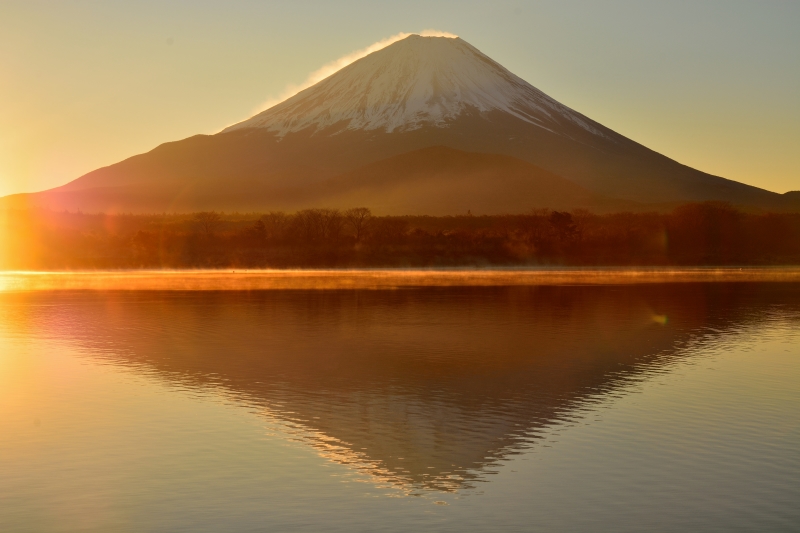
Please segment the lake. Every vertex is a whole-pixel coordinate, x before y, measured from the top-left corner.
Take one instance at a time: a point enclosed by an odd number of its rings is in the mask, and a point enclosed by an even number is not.
[[[737,282],[561,284],[408,286],[278,290],[82,290],[15,290],[0,293],[0,532],[413,531],[799,531],[800,520],[800,283]]]

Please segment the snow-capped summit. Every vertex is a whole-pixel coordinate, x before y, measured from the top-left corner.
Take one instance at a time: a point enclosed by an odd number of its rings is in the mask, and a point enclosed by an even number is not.
[[[227,128],[224,132],[247,128],[265,128],[281,135],[310,128],[323,129],[335,126],[333,132],[361,129],[365,130],[408,131],[428,125],[443,127],[468,109],[484,112],[498,110],[551,131],[559,130],[554,122],[568,121],[598,135],[603,135],[587,118],[552,99],[458,37],[426,37],[412,35],[381,50],[374,52],[347,66],[313,86],[247,120]]]

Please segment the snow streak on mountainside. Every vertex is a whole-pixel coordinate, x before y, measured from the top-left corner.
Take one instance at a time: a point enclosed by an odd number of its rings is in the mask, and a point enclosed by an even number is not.
[[[554,100],[509,71],[460,38],[428,37],[412,35],[353,63],[291,98],[245,121],[227,128],[223,132],[249,128],[264,128],[282,135],[311,127],[318,130],[336,126],[332,133],[344,130],[410,131],[425,126],[446,127],[449,122],[468,110],[483,112],[498,110],[555,133],[566,120],[596,135],[608,135],[596,123]]]

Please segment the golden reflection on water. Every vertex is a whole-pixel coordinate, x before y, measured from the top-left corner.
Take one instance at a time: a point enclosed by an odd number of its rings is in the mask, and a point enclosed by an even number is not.
[[[320,530],[355,531],[441,529],[451,531],[527,530],[536,523],[545,531],[731,530],[776,531],[798,521],[798,410],[800,284],[675,283],[596,286],[430,287],[398,290],[188,291],[47,291],[0,292],[0,379],[0,531],[185,531]]]
[[[688,356],[685,347],[710,342],[742,326],[764,319],[752,310],[775,299],[782,286],[742,284],[651,284],[596,287],[448,287],[395,291],[120,292],[100,293],[5,293],[7,327],[16,335],[59,339],[78,346],[90,361],[120,365],[188,390],[219,391],[237,403],[254,406],[261,416],[284,428],[284,436],[304,443],[327,459],[358,471],[378,485],[391,485],[410,495],[423,491],[452,492],[473,487],[499,463],[533,444],[538,433],[556,422],[582,416],[583,410],[631,383],[640,381]],[[283,279],[328,279],[333,274],[300,272]],[[215,272],[213,279],[229,277]]]
[[[717,282],[800,282],[800,267],[744,268],[609,268],[568,269],[548,268],[514,269],[452,269],[410,270],[388,269],[338,270],[184,270],[132,271],[66,271],[62,272],[14,271],[0,271],[0,291],[105,290],[154,290],[158,291],[187,290],[191,291],[244,290],[364,289],[375,290],[410,287],[510,286],[561,285],[596,285]]]

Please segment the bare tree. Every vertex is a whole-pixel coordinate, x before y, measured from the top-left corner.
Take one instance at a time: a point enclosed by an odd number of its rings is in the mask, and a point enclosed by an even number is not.
[[[293,218],[294,224],[301,237],[305,242],[310,243],[319,240],[322,226],[321,220],[322,216],[319,209],[306,209],[297,212]]]
[[[364,207],[358,207],[356,208],[352,208],[345,211],[344,216],[346,221],[353,229],[355,233],[356,242],[360,241],[371,220],[372,216],[371,209]]]
[[[292,219],[292,217],[283,212],[270,212],[261,218],[265,226],[267,239],[277,241],[284,238],[290,226]]]
[[[194,219],[195,221],[207,238],[211,238],[216,230],[218,229],[222,222],[220,214],[214,211],[207,212],[200,212],[195,214]]]
[[[294,224],[306,242],[332,242],[338,239],[343,225],[343,217],[338,209],[305,209],[297,213],[294,218]]]
[[[574,240],[578,235],[578,227],[574,222],[571,214],[567,212],[563,212],[553,211],[548,218],[548,221],[557,238],[561,240]]]
[[[321,235],[324,240],[328,242],[332,242],[338,240],[343,224],[343,218],[341,212],[337,209],[320,209]]]

